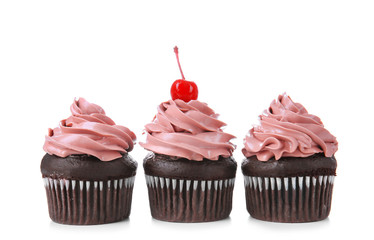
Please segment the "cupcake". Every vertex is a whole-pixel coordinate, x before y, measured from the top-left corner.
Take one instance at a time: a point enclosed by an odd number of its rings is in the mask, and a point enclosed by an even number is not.
[[[145,126],[146,136],[146,141],[139,144],[150,152],[145,158],[143,163],[148,190],[150,208],[152,217],[159,220],[174,222],[203,222],[219,220],[229,217],[232,207],[232,196],[237,165],[231,154],[235,147],[230,141],[234,136],[224,132],[222,128],[226,124],[217,119],[218,115],[204,103],[197,100],[197,88],[195,83],[185,80],[182,73],[183,78],[173,83],[171,93],[173,99],[162,103],[158,106],[158,111],[153,121]]]
[[[87,102],[83,97],[73,102],[70,109],[72,116],[60,122],[59,127],[50,130],[45,138],[44,149],[46,153],[41,162],[41,171],[45,186],[50,217],[53,221],[58,223],[80,225],[101,224],[119,221],[128,217],[130,213],[133,187],[137,164],[128,153],[132,150],[136,139],[135,134],[125,127],[115,124],[113,120],[107,116],[100,106]]]
[[[321,120],[316,116],[308,113],[306,109],[299,103],[294,103],[288,95],[284,94],[273,101],[270,106],[260,117],[259,124],[250,129],[244,140],[244,147],[242,151],[246,158],[242,164],[242,170],[244,177],[247,210],[251,216],[257,219],[276,222],[287,222],[291,223],[319,221],[328,217],[330,211],[334,179],[337,165],[334,154],[339,147],[335,137],[325,128]]]

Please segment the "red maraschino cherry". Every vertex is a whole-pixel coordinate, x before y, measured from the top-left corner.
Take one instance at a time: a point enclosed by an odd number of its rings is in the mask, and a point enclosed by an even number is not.
[[[171,92],[171,96],[173,100],[178,99],[180,99],[186,102],[188,102],[191,100],[196,100],[198,96],[198,90],[197,85],[192,81],[186,81],[180,65],[178,48],[176,45],[174,48],[174,52],[175,52],[178,64],[181,73],[182,79],[175,80],[173,84],[172,84],[170,92]]]

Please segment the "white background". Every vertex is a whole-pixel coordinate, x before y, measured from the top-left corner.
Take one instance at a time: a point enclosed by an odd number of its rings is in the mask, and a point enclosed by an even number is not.
[[[68,1],[14,1],[1,0],[0,5],[0,101],[1,180],[0,203],[1,236],[48,239],[139,239],[143,237],[155,239],[228,239],[232,238],[251,239],[322,239],[365,235],[372,238],[373,200],[372,175],[373,169],[373,115],[372,93],[374,89],[370,84],[374,76],[374,1],[331,1],[327,0],[299,1],[233,1],[140,1]],[[134,189],[132,210],[129,220],[113,224],[94,226],[71,226],[56,224],[49,219],[45,194],[40,172],[40,162],[44,153],[42,149],[47,128],[57,126],[59,121],[69,116],[69,107],[75,97],[85,97],[88,101],[99,104],[116,123],[127,126],[137,134],[139,140],[143,139],[143,126],[152,120],[158,104],[170,98],[169,90],[172,82],[180,77],[173,49],[175,45],[179,45],[181,62],[186,78],[196,82],[199,88],[199,100],[208,103],[228,125],[224,130],[237,136],[234,142],[237,146],[234,156],[239,166],[234,190],[233,209],[229,219],[211,223],[187,224],[161,222],[151,218],[142,163],[146,151],[137,144],[131,154],[139,163]],[[268,107],[271,101],[283,92],[287,92],[295,102],[300,102],[312,113],[320,117],[328,130],[339,140],[338,168],[330,217],[322,222],[302,224],[285,224],[262,222],[249,217],[245,205],[243,180],[240,168],[242,140],[261,112]]]

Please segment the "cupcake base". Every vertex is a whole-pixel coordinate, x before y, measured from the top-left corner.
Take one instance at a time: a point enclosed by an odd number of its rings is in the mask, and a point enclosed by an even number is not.
[[[232,195],[234,186],[235,178],[216,180],[188,180],[146,175],[146,180],[148,189],[151,214],[155,219],[173,222],[203,222],[220,220],[228,217],[232,208]]]
[[[310,222],[322,220],[328,217],[331,207],[331,203],[333,186],[335,175],[315,176],[285,177],[257,177],[244,175],[246,202],[247,209],[250,215],[255,218],[266,221],[292,223]]]
[[[43,178],[46,191],[50,218],[55,222],[64,224],[83,225],[101,224],[119,221],[129,217],[131,208],[132,193],[135,176],[132,177],[102,181],[85,181],[65,179],[55,179],[47,177]]]

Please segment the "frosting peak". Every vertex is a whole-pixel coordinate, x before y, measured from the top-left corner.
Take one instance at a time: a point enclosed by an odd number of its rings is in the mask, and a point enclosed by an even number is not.
[[[196,100],[192,100],[187,103],[181,100],[177,99],[161,103],[158,107],[158,111],[152,123],[147,124],[144,129],[147,133],[147,138],[145,143],[140,143],[141,146],[151,151],[161,154],[185,158],[192,160],[200,161],[204,158],[212,160],[218,160],[219,156],[227,157],[231,155],[235,147],[230,141],[234,136],[223,132],[221,128],[227,124],[217,119],[218,115],[210,108],[206,104]]]
[[[244,139],[244,147],[242,150],[243,154],[247,157],[256,155],[259,161],[266,161],[273,157],[278,160],[282,157],[307,157],[317,153],[323,152],[326,157],[330,157],[338,150],[338,144],[335,137],[329,131],[325,129],[323,124],[319,117],[308,113],[306,109],[300,103],[294,103],[288,95],[284,93],[271,103],[270,107],[260,116],[260,124],[253,127]]]
[[[45,139],[45,143],[43,148],[47,153],[56,155],[60,157],[66,157],[73,154],[88,154],[96,157],[103,161],[110,161],[115,159],[121,157],[121,154],[131,151],[133,148],[136,138],[135,134],[127,128],[116,124],[112,119],[105,115],[105,111],[98,105],[90,103],[83,98],[79,98],[74,100],[74,101],[70,108],[72,115],[68,118],[60,121],[59,127],[53,129],[49,129],[48,135]]]

